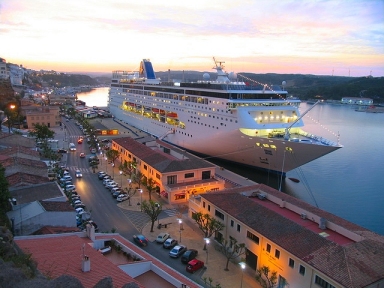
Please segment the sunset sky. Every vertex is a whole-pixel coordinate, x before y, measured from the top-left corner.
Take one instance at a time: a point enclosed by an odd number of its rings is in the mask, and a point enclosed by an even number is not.
[[[165,1],[149,0],[134,1],[124,0],[0,0],[0,57],[9,62],[37,70],[41,69],[68,72],[110,72],[114,70],[138,70],[141,58],[151,59],[156,71],[181,70],[213,71],[213,55],[218,60],[225,62],[227,72],[286,73],[349,76],[384,76],[384,0],[331,0],[327,1],[249,0],[169,0]]]

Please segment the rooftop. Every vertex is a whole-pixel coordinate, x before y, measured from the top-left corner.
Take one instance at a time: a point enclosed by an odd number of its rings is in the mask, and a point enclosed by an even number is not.
[[[108,276],[112,278],[114,287],[121,287],[125,284],[133,282],[142,287],[180,287],[182,283],[192,288],[200,286],[176,271],[164,264],[124,238],[117,234],[96,234],[94,242],[83,232],[54,235],[41,235],[33,236],[15,237],[15,242],[24,252],[32,254],[32,258],[38,265],[40,271],[51,278],[56,278],[64,274],[74,276],[86,287],[93,287],[102,279]],[[101,254],[97,249],[97,245],[103,245],[105,241],[111,240],[117,241],[121,246],[132,254],[138,255],[142,260],[138,262],[129,263],[116,256],[110,256]],[[90,260],[90,271],[86,272],[82,271],[81,267],[82,260],[86,255]],[[158,279],[157,286],[148,286],[148,283],[152,283]],[[158,286],[161,282],[165,285]]]

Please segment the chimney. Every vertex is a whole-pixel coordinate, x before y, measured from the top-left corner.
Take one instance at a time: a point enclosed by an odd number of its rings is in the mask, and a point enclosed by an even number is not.
[[[82,257],[81,270],[84,272],[89,272],[91,270],[90,265],[90,260],[89,255],[88,257],[85,253],[85,243],[84,243],[82,248],[83,252]]]

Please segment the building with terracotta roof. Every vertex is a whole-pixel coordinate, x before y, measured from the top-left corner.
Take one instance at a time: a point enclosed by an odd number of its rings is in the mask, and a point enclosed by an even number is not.
[[[29,129],[33,129],[34,124],[46,125],[48,128],[53,127],[58,127],[61,122],[60,110],[58,106],[21,106],[23,113],[26,117],[27,125]]]
[[[26,253],[31,254],[33,259],[36,263],[40,272],[52,279],[56,278],[64,274],[76,277],[84,287],[94,287],[101,280],[111,276],[113,283],[113,287],[121,287],[129,283],[134,283],[139,287],[154,287],[159,288],[184,287],[197,288],[201,286],[192,281],[188,278],[166,265],[118,234],[94,233],[94,230],[88,226],[86,232],[68,233],[57,235],[44,235],[17,237],[14,240],[17,246]],[[114,249],[108,249],[109,253],[103,254],[98,250],[107,246],[106,245]],[[112,247],[119,247],[120,253]]]
[[[5,171],[5,176],[7,177],[16,173],[23,173],[46,177],[48,176],[48,169],[47,165],[43,161],[30,159],[19,157],[15,157],[3,156],[3,160],[2,163],[6,170]]]
[[[23,205],[13,205],[13,210],[7,212],[7,216],[12,222],[13,231],[14,235],[30,235],[45,226],[57,226],[75,228],[77,227],[76,222],[76,211],[68,202],[58,201],[34,201]]]
[[[0,130],[0,146],[7,147],[22,146],[28,148],[34,148],[36,147],[36,143],[35,139],[22,136],[23,135],[14,134],[2,133]]]
[[[207,191],[216,191],[224,188],[225,181],[215,178],[215,165],[211,163],[166,143],[162,141],[154,139],[150,137],[138,139],[133,139],[129,137],[114,139],[112,142],[112,148],[120,152],[119,159],[120,163],[134,163],[134,172],[140,171],[146,180],[152,178],[156,183],[156,190],[161,196],[166,197],[169,203],[184,203],[188,201],[189,197]]]
[[[31,149],[26,147],[20,146],[12,146],[2,149],[0,147],[0,155],[6,155],[10,157],[20,157],[35,160],[40,160],[40,155],[38,151],[35,150],[37,149]]]
[[[216,246],[223,239],[229,240],[233,238],[246,245],[245,261],[248,267],[256,271],[263,266],[269,267],[271,271],[276,271],[278,278],[278,287],[319,287],[334,288],[348,287],[352,288],[363,287],[384,287],[384,237],[309,204],[262,184],[230,189],[218,192],[202,194],[189,199],[189,217],[198,212],[206,213],[225,224],[225,228],[215,234]]]

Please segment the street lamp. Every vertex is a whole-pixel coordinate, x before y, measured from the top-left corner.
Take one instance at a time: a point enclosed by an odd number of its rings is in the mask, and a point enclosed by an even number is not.
[[[204,239],[206,246],[206,264],[208,264],[208,246],[210,242],[210,239],[208,238],[204,238]]]
[[[180,240],[179,242],[181,243],[181,239],[182,227],[182,219],[178,219],[179,225]]]
[[[105,159],[106,166],[105,164],[106,170],[106,174],[107,172],[107,157],[103,158]]]
[[[241,284],[240,288],[242,288],[243,280],[244,270],[246,267],[246,266],[245,262],[240,262],[239,264],[241,268],[242,271]]]
[[[123,171],[120,170],[119,172],[121,177],[121,189],[122,187],[122,177]]]
[[[142,196],[143,190],[141,189],[139,189],[140,195],[140,207],[142,213]]]
[[[7,116],[8,120],[7,118],[8,123],[9,135],[11,131],[11,116],[8,109],[7,109],[8,111]],[[13,104],[12,103],[9,107],[9,109],[13,110],[16,106]]]

